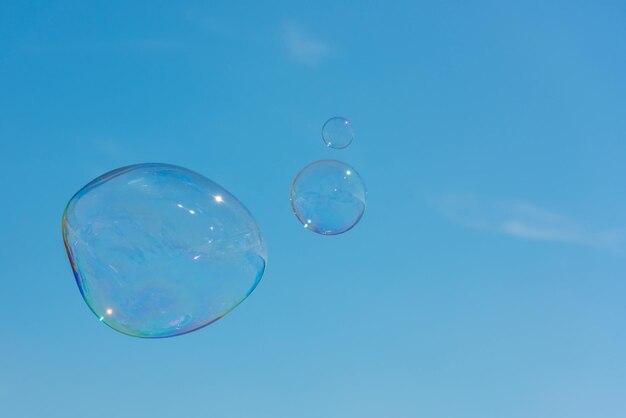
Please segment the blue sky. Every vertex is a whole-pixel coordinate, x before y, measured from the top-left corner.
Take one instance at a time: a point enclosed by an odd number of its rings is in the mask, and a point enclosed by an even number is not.
[[[626,4],[617,1],[479,2],[244,2],[8,2],[0,3],[0,184],[3,190],[0,301],[3,329],[0,339],[0,415],[10,417],[245,417],[614,418],[626,416],[626,364],[626,214]],[[269,266],[256,292],[227,317],[196,333],[166,340],[142,340],[121,335],[99,323],[81,299],[64,252],[60,221],[66,201],[88,181],[108,170],[138,162],[165,162],[186,166],[216,181],[243,201],[258,220],[269,246]],[[302,167],[321,158],[336,158],[354,165],[368,185],[368,208],[359,226],[341,236],[323,237],[304,230],[291,212],[288,198],[291,181]],[[325,149],[319,134],[324,120],[337,114],[350,118],[358,134],[351,147],[341,151]]]

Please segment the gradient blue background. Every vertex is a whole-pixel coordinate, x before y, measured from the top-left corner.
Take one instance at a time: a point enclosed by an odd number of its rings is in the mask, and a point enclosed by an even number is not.
[[[0,4],[0,182],[2,192],[0,262],[0,417],[234,417],[623,418],[626,414],[626,5],[623,1],[443,2],[184,2],[46,2],[3,0]],[[168,162],[195,169],[230,190],[252,210],[266,237],[270,255],[267,273],[252,296],[224,319],[194,334],[160,341],[130,338],[101,325],[81,299],[61,242],[61,214],[70,196],[97,175],[120,166],[141,162]],[[304,230],[291,212],[288,197],[291,180],[304,165],[321,158],[337,158],[353,164],[368,184],[369,206],[361,223],[343,236],[323,237]],[[324,121],[335,114],[349,117],[358,132],[354,144],[342,152],[325,149],[318,133]]]

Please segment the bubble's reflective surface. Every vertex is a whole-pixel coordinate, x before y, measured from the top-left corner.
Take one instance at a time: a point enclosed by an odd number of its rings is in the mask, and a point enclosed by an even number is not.
[[[355,132],[353,126],[347,119],[340,117],[333,117],[325,122],[322,129],[322,137],[325,144],[329,147],[337,149],[343,149],[350,145],[355,136]]]
[[[248,210],[230,193],[212,181],[186,168],[162,164],[141,164],[118,169],[101,176],[84,187],[70,200],[63,216],[63,238],[79,289],[86,303],[100,320],[119,332],[140,337],[167,337],[186,333],[202,327],[222,317],[245,299],[254,289],[263,275],[266,262],[266,250],[260,230]]]
[[[364,212],[366,205],[366,190],[365,185],[359,174],[350,166],[342,162],[334,160],[322,160],[313,163],[302,169],[293,182],[290,195],[292,208],[296,216],[305,228],[323,235],[336,235],[347,231],[359,222]]]

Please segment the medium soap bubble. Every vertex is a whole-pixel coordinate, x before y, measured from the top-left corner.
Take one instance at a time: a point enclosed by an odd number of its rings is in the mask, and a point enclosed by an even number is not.
[[[79,289],[88,306],[100,320],[114,329],[128,335],[153,338],[179,335],[199,329],[222,317],[244,300],[256,287],[264,272],[267,258],[263,237],[254,219],[241,202],[218,184],[188,169],[164,164],[139,164],[118,169],[105,174],[83,187],[69,202],[63,216],[63,238]]]
[[[336,235],[347,231],[356,225],[362,217],[366,207],[366,190],[364,182],[354,168],[342,162],[334,160],[319,160],[303,168],[293,182],[290,195],[292,208],[296,216],[305,228],[322,235]]]
[[[350,121],[342,117],[333,117],[325,122],[322,129],[322,138],[327,147],[338,149],[342,149],[348,147],[355,137],[355,131]]]

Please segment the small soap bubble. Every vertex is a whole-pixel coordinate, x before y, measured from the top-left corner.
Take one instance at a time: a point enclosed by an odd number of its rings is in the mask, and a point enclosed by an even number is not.
[[[237,198],[214,182],[188,169],[164,164],[139,164],[118,169],[105,174],[85,186],[69,201],[63,216],[63,238],[79,289],[86,303],[100,321],[118,331],[128,335],[151,338],[168,337],[187,333],[203,327],[226,315],[247,297],[256,287],[264,272],[267,258],[263,237],[253,217]]]
[[[359,222],[366,208],[366,190],[364,182],[358,173],[350,166],[342,162],[334,160],[319,160],[303,168],[293,181],[290,196],[291,204],[294,213],[304,228],[323,235],[335,235],[343,233],[351,229]]]
[[[355,135],[354,127],[352,125],[350,121],[342,117],[333,117],[325,122],[322,129],[322,138],[327,147],[338,149],[342,149],[348,147],[354,139]]]

